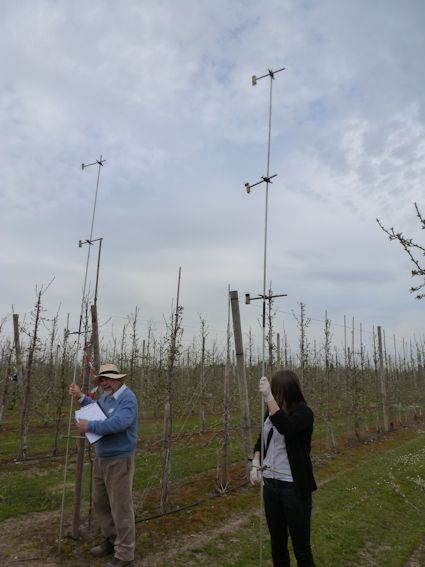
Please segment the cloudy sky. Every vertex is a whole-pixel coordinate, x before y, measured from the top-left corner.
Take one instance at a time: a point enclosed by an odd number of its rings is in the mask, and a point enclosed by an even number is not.
[[[245,194],[244,182],[254,183],[266,174],[269,78],[252,87],[250,76],[285,67],[274,79],[270,174],[277,174],[269,191],[267,280],[275,293],[287,293],[289,297],[277,300],[276,329],[291,328],[300,301],[306,303],[312,337],[321,333],[326,309],[336,332],[345,317],[369,333],[374,325],[382,325],[391,336],[423,336],[424,306],[409,293],[411,267],[400,246],[389,241],[375,220],[421,239],[413,202],[425,209],[425,76],[422,62],[425,51],[425,4],[420,0],[303,0],[136,0],[110,1],[4,0],[0,2],[0,120],[1,128],[0,175],[1,245],[0,317],[14,310],[23,316],[31,311],[37,288],[55,279],[43,297],[47,318],[58,310],[76,326],[78,321],[87,249],[78,247],[78,240],[89,238],[97,174],[96,166],[81,171],[81,165],[103,156],[93,238],[103,238],[98,307],[106,340],[138,305],[141,337],[152,320],[159,333],[175,302],[178,270],[182,266],[181,292],[186,342],[198,331],[200,316],[207,320],[210,336],[223,339],[227,321],[227,287],[255,295],[263,291],[264,183]],[[262,305],[240,306],[244,332],[257,326]],[[89,275],[90,287],[94,286],[97,248],[93,248]]]

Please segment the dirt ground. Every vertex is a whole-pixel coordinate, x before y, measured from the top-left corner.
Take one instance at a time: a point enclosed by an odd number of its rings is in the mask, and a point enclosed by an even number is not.
[[[54,531],[57,527],[58,519],[57,515],[50,512],[31,515],[23,518],[7,520],[1,523],[0,542],[0,566],[5,567],[62,567],[69,566],[82,567],[102,565],[109,559],[88,559],[89,555],[80,553],[77,545],[77,555],[75,551],[75,541],[65,538],[61,545],[61,554],[58,553],[58,543]],[[170,550],[164,552],[160,550],[154,553],[150,553],[141,559],[136,559],[134,563],[135,567],[159,567],[167,565],[172,565],[173,557],[182,552],[188,552],[199,547],[223,533],[230,532],[242,527],[248,521],[245,513],[239,516],[235,516],[219,528],[206,532],[178,538],[174,545],[168,540]],[[40,549],[46,548],[46,542],[48,549],[47,557],[41,554]],[[198,565],[199,561],[194,554],[194,565]]]
[[[4,567],[66,567],[71,566],[80,567],[103,565],[107,560],[103,559],[97,560],[87,559],[87,555],[83,556],[73,554],[69,542],[65,539],[61,546],[62,554],[58,555],[58,544],[54,533],[57,523],[57,514],[49,513],[39,513],[24,518],[8,520],[1,524],[0,541],[0,564]],[[203,545],[223,533],[231,533],[235,530],[242,528],[248,521],[245,514],[231,517],[225,524],[214,530],[206,532],[178,538],[174,545],[170,544],[170,550],[165,552],[159,550],[155,553],[151,553],[140,559],[136,559],[134,563],[135,567],[161,567],[173,565],[173,558],[179,553],[199,549]],[[425,540],[415,551],[403,567],[421,567],[425,565]],[[42,532],[46,534],[46,538],[50,549],[47,557],[40,554],[40,546],[45,549],[45,543],[40,542]],[[188,561],[187,567],[194,567],[199,565],[199,558],[195,552],[193,562]],[[72,547],[76,546],[74,541]]]

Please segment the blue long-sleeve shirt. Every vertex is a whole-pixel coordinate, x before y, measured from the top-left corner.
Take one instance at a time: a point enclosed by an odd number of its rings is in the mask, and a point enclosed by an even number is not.
[[[136,396],[127,386],[123,385],[112,395],[103,394],[98,401],[98,403],[108,418],[103,421],[88,421],[88,431],[104,436],[96,442],[96,455],[101,458],[123,458],[128,456],[134,452],[137,442],[137,419],[138,409]],[[80,403],[84,406],[95,402],[90,397],[84,396]]]

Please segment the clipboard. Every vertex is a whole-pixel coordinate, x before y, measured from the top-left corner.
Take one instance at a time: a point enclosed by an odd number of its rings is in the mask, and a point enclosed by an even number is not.
[[[97,401],[86,405],[75,411],[75,417],[77,422],[81,419],[85,419],[91,421],[104,421],[107,417],[107,416]],[[92,444],[99,440],[104,435],[99,435],[95,433],[90,432],[86,432],[85,435],[88,441]]]

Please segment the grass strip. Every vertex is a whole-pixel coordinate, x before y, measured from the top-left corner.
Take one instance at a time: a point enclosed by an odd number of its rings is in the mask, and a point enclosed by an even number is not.
[[[356,450],[348,451],[346,459],[342,454],[322,468],[319,476],[324,479],[328,470],[332,477],[314,496],[312,544],[317,565],[329,567],[402,567],[425,536],[425,434],[419,431],[414,438],[389,439],[367,448],[359,447],[357,463],[355,458]],[[175,554],[171,563],[176,566],[189,566],[202,563],[214,567],[224,566],[258,566],[258,512],[253,508],[259,504],[252,499],[245,499],[244,521],[241,525],[227,531],[210,532],[209,540],[197,542],[194,547]],[[268,533],[264,524],[265,545],[263,551],[266,566],[270,564]]]

